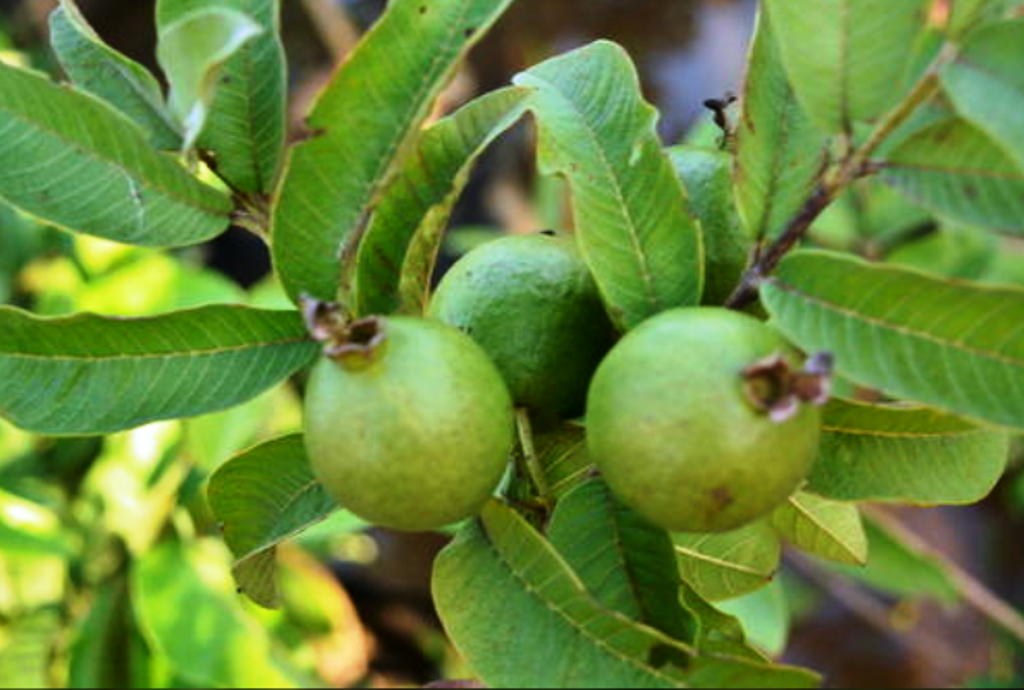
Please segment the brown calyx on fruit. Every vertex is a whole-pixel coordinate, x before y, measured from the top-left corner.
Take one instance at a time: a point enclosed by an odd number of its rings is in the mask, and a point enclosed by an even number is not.
[[[357,320],[353,320],[338,303],[326,302],[303,296],[302,301],[303,313],[308,330],[314,339],[324,344],[324,355],[350,370],[359,370],[367,367],[379,358],[383,351],[387,341],[386,319],[379,317],[369,317]]]
[[[755,408],[767,414],[776,423],[783,423],[793,418],[798,413],[801,404],[824,405],[830,398],[834,359],[831,353],[823,352],[815,355],[809,359],[803,370],[794,370],[782,354],[775,354],[750,366],[743,370],[744,391],[748,399]]]

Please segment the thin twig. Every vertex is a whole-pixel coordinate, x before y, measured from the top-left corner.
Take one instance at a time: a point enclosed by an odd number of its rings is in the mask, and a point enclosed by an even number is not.
[[[528,411],[519,407],[516,411],[516,422],[521,450],[526,472],[534,486],[539,497],[546,506],[554,505],[554,498],[552,493],[543,468],[537,455],[534,443],[532,427]]]
[[[881,526],[895,538],[914,550],[939,563],[967,604],[981,614],[1001,627],[1018,640],[1024,643],[1024,616],[961,567],[910,530],[891,514],[874,507],[866,506],[864,513]]]
[[[826,208],[854,181],[878,171],[879,167],[871,158],[892,133],[909,119],[919,107],[932,98],[939,88],[938,70],[953,56],[951,49],[943,52],[929,68],[907,96],[898,106],[880,121],[864,145],[848,154],[834,174],[823,179],[798,213],[787,226],[780,237],[765,251],[759,254],[726,304],[731,309],[742,310],[756,300],[761,283],[775,270],[781,261],[806,235],[812,225]]]

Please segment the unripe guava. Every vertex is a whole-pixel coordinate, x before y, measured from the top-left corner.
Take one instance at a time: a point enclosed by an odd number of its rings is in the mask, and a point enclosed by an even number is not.
[[[419,319],[396,317],[364,321],[355,341],[318,363],[311,374],[305,402],[305,441],[314,473],[340,505],[373,524],[405,531],[424,531],[435,529],[475,515],[489,499],[505,472],[514,438],[514,415],[512,402],[500,374],[481,349],[468,337],[439,323]]]
[[[758,379],[759,363],[775,362],[765,370],[795,371],[802,358],[769,326],[747,315],[718,308],[674,309],[651,319],[626,336],[601,364],[590,388],[587,413],[588,445],[591,456],[615,493],[634,509],[668,531],[691,532],[730,531],[771,512],[795,491],[808,474],[817,455],[821,421],[819,408],[795,403],[782,420],[769,415],[770,397],[785,395],[771,379]]]
[[[517,405],[528,408],[542,419],[559,419],[577,415],[583,412],[590,377],[614,341],[614,330],[603,305],[597,287],[572,238],[545,234],[505,237],[480,246],[458,261],[442,280],[431,304],[430,315],[470,335],[488,354],[500,370]]]

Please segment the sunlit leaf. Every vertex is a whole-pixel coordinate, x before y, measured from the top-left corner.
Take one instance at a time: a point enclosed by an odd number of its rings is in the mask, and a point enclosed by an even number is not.
[[[178,162],[150,147],[144,132],[136,124],[94,97],[54,84],[41,75],[0,64],[0,160],[0,197],[35,215],[66,228],[128,244],[166,246],[196,244],[226,231],[232,206],[228,196],[196,180]]]
[[[179,0],[161,0],[158,7],[159,37],[157,55],[170,83],[170,107],[184,129],[184,148],[191,148],[203,130],[216,94],[220,72],[228,61],[248,42],[266,31],[253,17],[238,11],[214,6],[207,2],[195,9]]]
[[[912,201],[941,216],[954,221],[1019,235],[1024,234],[1024,170],[980,129],[964,120],[945,119],[913,135],[888,154],[883,175],[884,180]]]
[[[280,36],[280,0],[159,0],[160,22],[168,24],[175,18],[199,9],[216,7],[241,12],[259,25],[261,33],[243,43],[231,57],[222,63],[213,76],[213,94],[205,124],[197,142],[198,146],[212,154],[217,172],[237,189],[252,193],[270,193],[273,189],[283,157],[285,144],[287,79],[286,58]]]
[[[73,0],[61,0],[60,5],[50,17],[51,46],[63,69],[77,86],[107,101],[133,120],[149,133],[150,141],[158,148],[171,150],[180,147],[181,137],[176,124],[164,104],[163,95],[159,82],[146,68],[108,46],[88,23]]]
[[[712,534],[673,534],[681,575],[699,595],[710,601],[723,600],[752,592],[769,584],[777,571],[781,560],[781,543],[776,533],[767,521],[759,521],[731,532]]]
[[[355,290],[355,309],[358,314],[387,314],[400,309],[406,313],[424,314],[435,262],[452,208],[462,191],[477,158],[497,137],[515,123],[524,113],[523,102],[529,92],[525,89],[507,88],[482,97],[430,128],[416,145],[416,154],[409,157],[386,192],[370,223],[357,255]]]
[[[606,607],[657,629],[676,640],[695,642],[696,622],[680,602],[679,593],[681,585],[671,538],[667,533],[650,524],[615,498],[603,480],[592,479],[574,489],[560,500],[548,527],[548,536],[552,546],[581,579],[591,594]]]
[[[825,410],[821,453],[809,479],[808,490],[821,495],[847,501],[884,501],[932,505],[939,504],[970,504],[979,501],[990,493],[1004,473],[1009,455],[1009,436],[924,407],[873,405],[837,399],[832,401]]]
[[[946,66],[941,75],[943,85],[957,111],[1001,146],[1016,162],[1019,170],[1024,171],[1024,70],[1020,69],[1024,61],[1024,18],[994,24],[972,34],[957,56],[957,60]]]
[[[786,541],[802,550],[827,560],[856,565],[866,564],[868,557],[868,545],[859,511],[855,505],[831,501],[809,493],[798,493],[773,512],[771,521],[773,526]]]
[[[736,134],[735,185],[739,213],[752,238],[778,237],[813,192],[818,174],[824,168],[826,149],[824,138],[810,120],[794,94],[772,31],[769,14],[761,11],[750,53],[742,101],[742,112]]]
[[[909,89],[915,55],[908,47],[913,46],[925,29],[930,0],[807,0],[767,0],[766,4],[781,53],[797,97],[817,124],[828,134],[851,130],[855,122],[872,120],[896,105]]]
[[[814,686],[818,679],[806,672],[732,657],[705,655],[694,658],[692,648],[601,606],[557,553],[519,514],[494,502],[484,509],[481,522],[470,523],[436,561],[433,590],[440,615],[452,640],[482,681],[493,687],[517,686],[530,687],[718,687],[722,685],[767,687]]]
[[[685,193],[656,134],[657,111],[643,99],[636,69],[623,49],[611,42],[601,41],[548,61],[515,77],[515,84],[536,90],[529,104],[538,121],[540,166],[543,173],[565,176],[572,188],[576,234],[585,260],[590,267],[613,320],[622,328],[631,328],[648,317],[669,308],[699,304],[703,289],[703,244],[699,225],[688,213]]]
[[[464,56],[508,7],[512,0],[393,0],[385,13],[335,75],[306,119],[310,137],[292,149],[274,213],[274,262],[279,276],[293,300],[303,293],[323,299],[334,299],[339,288],[340,254],[392,174],[411,151],[433,103]]]
[[[313,359],[319,347],[311,341],[298,314],[222,306],[204,308],[141,319],[114,319],[85,314],[66,318],[43,319],[15,309],[0,308],[0,414],[22,428],[49,434],[100,434],[138,426],[151,421],[191,416],[225,409],[252,398],[291,375]]]
[[[241,590],[262,606],[276,606],[278,597],[274,553],[277,545],[338,510],[338,506],[313,475],[301,435],[292,435],[260,445],[228,461],[211,477],[208,492],[211,507],[221,524],[224,538],[236,559],[234,571]]]
[[[838,373],[858,383],[880,389],[893,396],[934,406],[946,411],[1010,427],[1024,427],[1024,291],[1007,288],[990,288],[944,280],[894,267],[872,265],[858,259],[819,251],[802,251],[789,256],[762,289],[763,300],[777,327],[804,350],[834,352]]]

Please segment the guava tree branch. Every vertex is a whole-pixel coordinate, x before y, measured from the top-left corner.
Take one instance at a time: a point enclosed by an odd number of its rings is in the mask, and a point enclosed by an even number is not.
[[[725,305],[730,309],[741,310],[756,301],[761,282],[774,271],[785,256],[802,241],[817,218],[853,181],[878,172],[879,166],[871,159],[879,147],[925,103],[939,91],[939,69],[953,57],[952,48],[942,52],[900,104],[880,121],[864,144],[849,154],[831,174],[826,175],[795,217],[791,220],[782,233],[768,248],[760,252]]]

